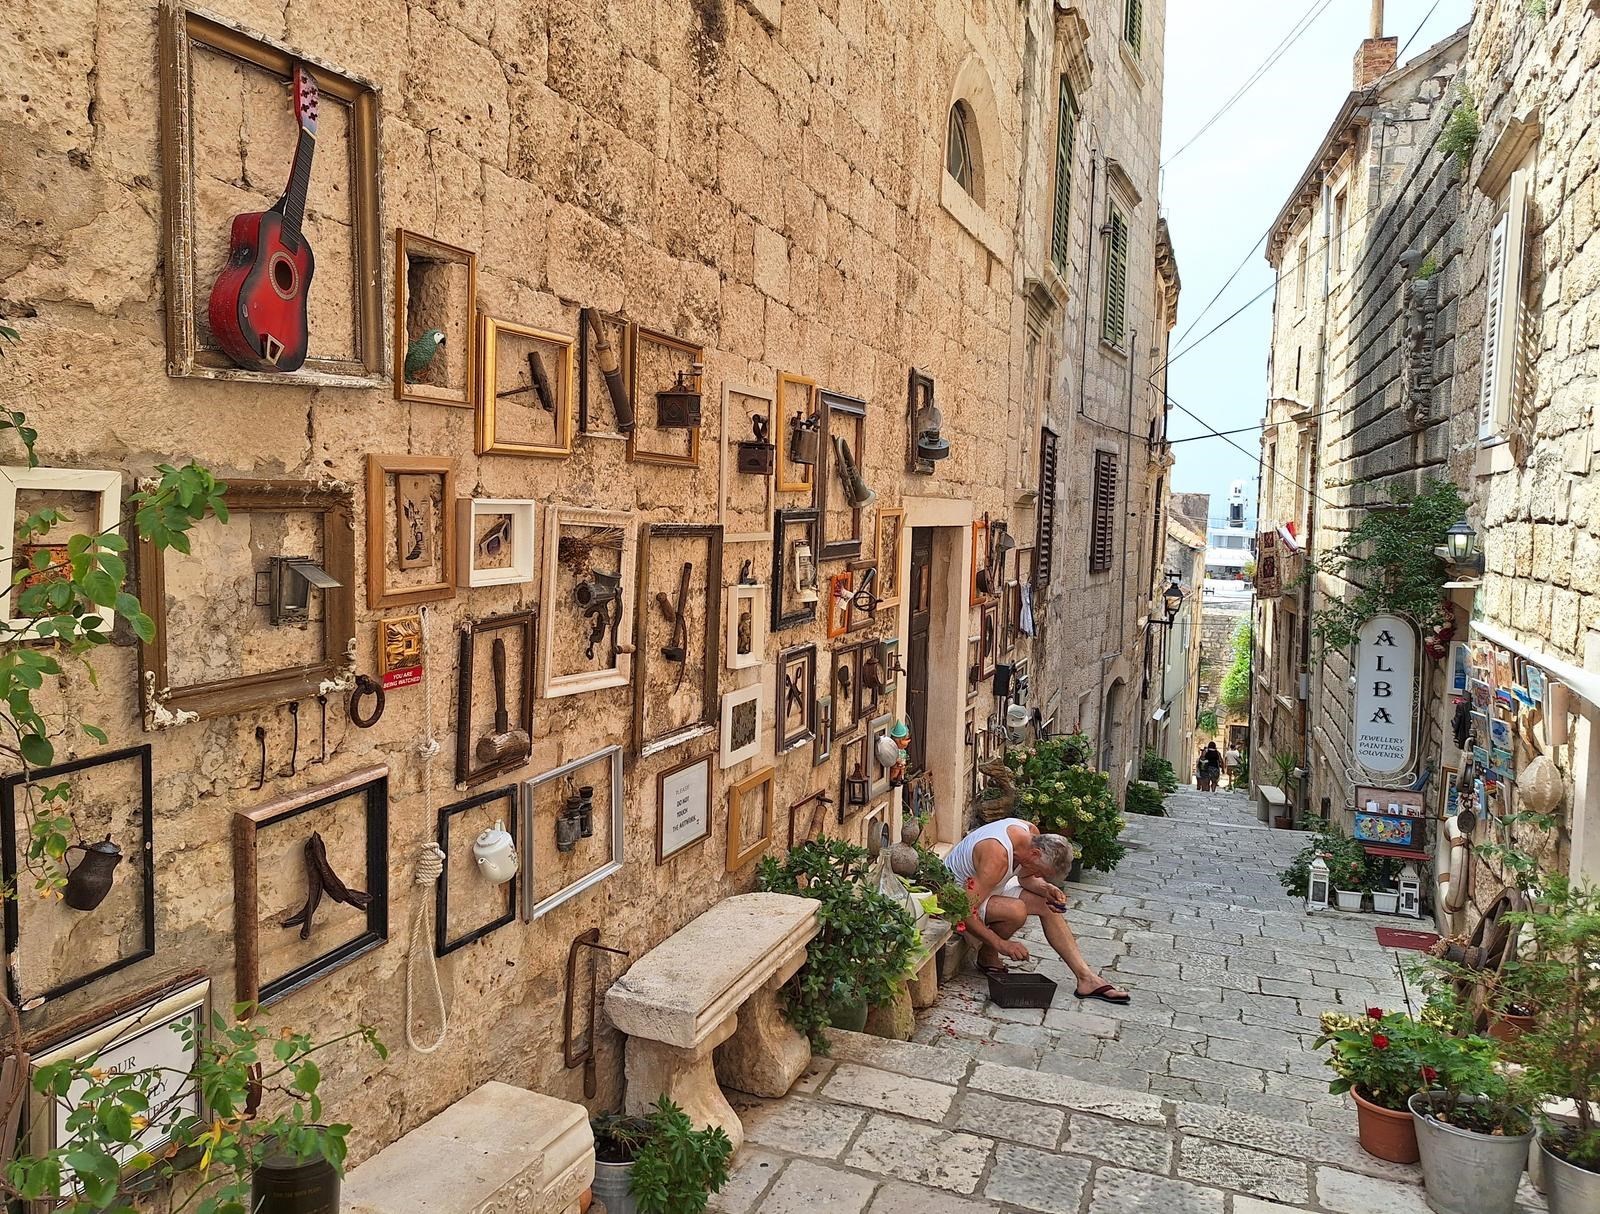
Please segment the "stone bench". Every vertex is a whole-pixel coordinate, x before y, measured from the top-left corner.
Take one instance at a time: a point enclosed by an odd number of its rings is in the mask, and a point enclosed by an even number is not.
[[[1275,813],[1285,810],[1288,805],[1288,797],[1282,789],[1276,786],[1263,784],[1258,786],[1258,820],[1270,824]]]
[[[348,1172],[343,1183],[341,1211],[353,1214],[577,1214],[580,1196],[593,1182],[596,1152],[585,1107],[502,1083],[490,1081]]]
[[[810,1064],[810,1046],[782,1017],[777,991],[805,962],[807,944],[817,932],[817,901],[783,894],[754,893],[726,898],[645,954],[611,985],[604,1002],[611,1022],[627,1036],[625,1068],[627,1113],[646,1114],[664,1093],[686,1111],[697,1125],[721,1125],[737,1149],[743,1138],[741,1123],[719,1087],[718,1080],[737,1091],[768,1097],[782,1097]]]

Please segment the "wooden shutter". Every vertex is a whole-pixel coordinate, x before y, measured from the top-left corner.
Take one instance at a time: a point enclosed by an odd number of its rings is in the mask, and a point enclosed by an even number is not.
[[[1111,344],[1120,347],[1125,337],[1126,323],[1128,252],[1128,230],[1126,221],[1119,210],[1113,207],[1110,214],[1103,308],[1103,339]]]
[[[1053,569],[1054,535],[1056,516],[1057,476],[1057,435],[1046,426],[1041,431],[1037,529],[1035,555],[1035,583],[1041,585],[1048,584]]]
[[[1509,216],[1502,216],[1491,234],[1486,279],[1485,313],[1479,407],[1479,437],[1483,439],[1494,437],[1498,431],[1496,404],[1496,386],[1498,379],[1500,338],[1504,326],[1501,310],[1506,264],[1506,240]]]
[[[1125,25],[1124,36],[1131,49],[1137,54],[1142,49],[1142,0],[1125,0]]]
[[[1052,243],[1052,259],[1058,271],[1065,273],[1068,258],[1072,157],[1075,134],[1076,105],[1067,81],[1064,76],[1060,82]]]
[[[1111,567],[1113,556],[1117,494],[1118,454],[1113,451],[1100,450],[1095,452],[1091,530],[1089,540],[1089,566],[1091,572],[1103,572]]]

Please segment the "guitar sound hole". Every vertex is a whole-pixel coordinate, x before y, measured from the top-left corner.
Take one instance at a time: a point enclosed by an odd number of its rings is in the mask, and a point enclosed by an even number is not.
[[[272,284],[281,298],[290,299],[295,291],[297,276],[294,265],[286,256],[279,254],[273,258],[271,269]]]

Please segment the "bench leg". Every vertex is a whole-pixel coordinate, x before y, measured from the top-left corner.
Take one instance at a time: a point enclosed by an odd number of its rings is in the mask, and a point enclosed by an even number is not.
[[[719,1088],[713,1062],[713,1050],[735,1032],[739,1017],[733,1014],[696,1047],[684,1049],[646,1038],[628,1036],[625,1065],[626,1090],[625,1111],[631,1115],[649,1115],[662,1093],[668,1096],[686,1112],[696,1127],[721,1126],[737,1151],[743,1142],[742,1124]]]
[[[938,1002],[940,962],[936,952],[927,958],[910,983],[912,1005],[915,1010],[923,1010],[933,1006]]]
[[[791,1026],[783,1016],[779,1002],[779,990],[805,960],[803,951],[795,964],[786,966],[746,1001],[739,1011],[737,1032],[716,1052],[716,1073],[722,1084],[737,1091],[758,1096],[776,1098],[784,1096],[810,1064],[811,1051],[808,1039]]]

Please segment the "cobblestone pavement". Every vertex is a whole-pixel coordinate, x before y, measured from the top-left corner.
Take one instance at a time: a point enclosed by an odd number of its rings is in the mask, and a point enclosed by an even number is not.
[[[1300,1208],[1347,1214],[1426,1214],[1418,1170],[1369,1157],[1355,1143],[1353,1110],[1327,1091],[1328,1074],[1311,1046],[1322,1009],[1403,1005],[1394,956],[1377,945],[1375,915],[1305,914],[1278,885],[1277,873],[1305,836],[1261,829],[1245,796],[1181,789],[1168,800],[1169,819],[1133,819],[1125,836],[1130,852],[1115,874],[1070,887],[1069,919],[1092,963],[1134,994],[1128,1007],[1075,1003],[1070,977],[1031,922],[1021,937],[1061,989],[1050,1011],[1005,1010],[988,1003],[985,982],[969,971],[948,982],[908,1043],[836,1032],[832,1057],[820,1058],[782,1101],[737,1100],[748,1136],[732,1180],[710,1207],[722,1214],[991,1214],[1026,1211],[1047,1214],[1262,1214]],[[1543,1208],[1525,1185],[1526,1209]]]

